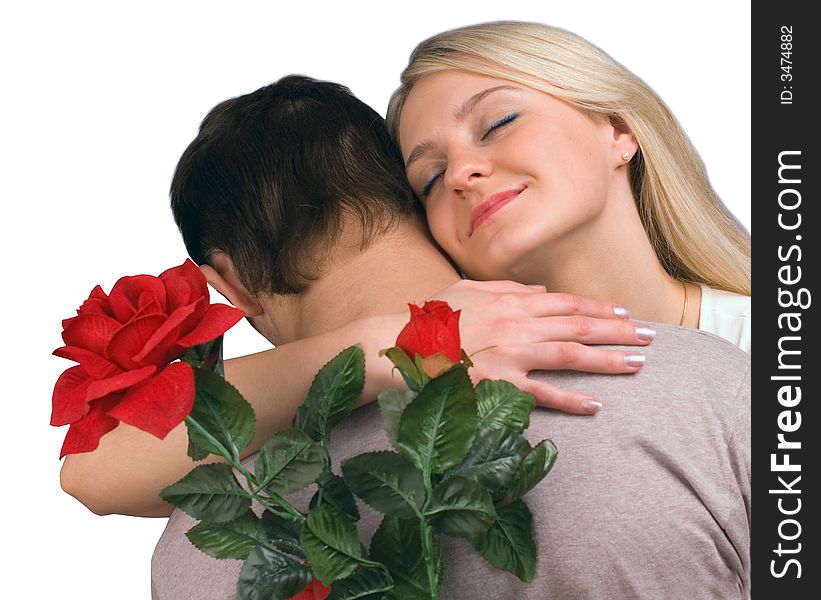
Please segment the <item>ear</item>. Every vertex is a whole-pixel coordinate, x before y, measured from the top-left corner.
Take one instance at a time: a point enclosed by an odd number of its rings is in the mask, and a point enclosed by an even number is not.
[[[614,152],[617,159],[617,164],[628,164],[635,155],[638,150],[638,145],[627,123],[619,115],[611,115],[609,120],[612,131],[612,139]]]
[[[216,252],[210,258],[212,265],[200,265],[200,270],[205,276],[208,283],[237,308],[245,312],[246,316],[258,316],[263,313],[263,309],[253,294],[249,293],[237,277],[233,263],[228,255],[222,252]]]

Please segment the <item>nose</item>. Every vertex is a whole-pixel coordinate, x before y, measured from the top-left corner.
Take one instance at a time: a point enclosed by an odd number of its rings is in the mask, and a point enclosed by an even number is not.
[[[478,148],[456,148],[451,150],[447,159],[447,168],[444,175],[444,183],[447,188],[456,191],[462,191],[470,189],[492,173],[492,164],[487,153]]]

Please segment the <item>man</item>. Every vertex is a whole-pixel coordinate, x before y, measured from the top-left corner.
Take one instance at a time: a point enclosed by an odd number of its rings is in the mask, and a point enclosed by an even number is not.
[[[539,559],[534,580],[528,585],[484,562],[466,543],[446,542],[442,598],[542,599],[547,598],[749,598],[750,480],[749,356],[710,334],[659,325],[646,367],[633,376],[579,374],[567,371],[548,375],[551,381],[608,399],[601,414],[586,419],[537,408],[526,435],[533,441],[550,437],[560,450],[552,473],[526,496],[533,518]],[[387,138],[380,118],[340,86],[293,76],[251,94],[222,103],[204,120],[200,133],[181,159],[172,187],[172,207],[188,248],[214,287],[249,315],[256,329],[275,344],[339,328],[352,319],[398,309],[410,299],[424,299],[459,277],[430,241],[404,179],[400,157]],[[194,521],[175,510],[151,560],[154,600],[233,597],[241,562],[212,559],[191,546],[183,535]],[[335,430],[330,454],[336,459],[388,447],[377,408],[371,404],[357,410]],[[377,525],[374,514],[364,512],[359,531],[369,537]]]

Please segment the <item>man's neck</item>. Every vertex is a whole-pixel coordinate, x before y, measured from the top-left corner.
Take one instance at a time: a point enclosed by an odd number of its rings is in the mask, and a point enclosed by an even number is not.
[[[436,292],[459,280],[459,276],[452,265],[432,242],[422,223],[402,222],[363,251],[356,247],[335,249],[332,253],[332,264],[320,278],[312,283],[307,291],[284,301],[275,300],[266,306],[266,312],[283,342],[320,334],[340,327],[353,320],[373,315],[399,312],[407,309],[408,301],[420,304]]]

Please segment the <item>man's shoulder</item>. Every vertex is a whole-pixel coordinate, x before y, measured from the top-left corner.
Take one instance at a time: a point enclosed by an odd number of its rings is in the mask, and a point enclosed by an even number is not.
[[[750,355],[728,340],[713,333],[707,331],[681,327],[658,323],[651,324],[658,334],[651,344],[643,349],[649,360],[680,363],[686,365],[705,365],[706,361],[714,362],[716,367],[730,371],[740,369],[744,370],[750,366]]]
[[[647,358],[642,369],[635,374],[623,375],[594,374],[569,371],[541,371],[532,373],[531,377],[568,389],[573,389],[594,395],[648,398],[663,394],[662,401],[676,396],[707,402],[711,399],[734,397],[749,378],[750,355],[724,339],[704,331],[653,323],[657,333],[653,342],[646,347],[620,346],[616,348],[629,352],[643,353]]]

